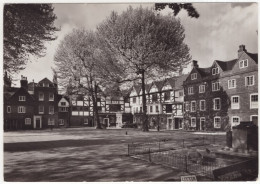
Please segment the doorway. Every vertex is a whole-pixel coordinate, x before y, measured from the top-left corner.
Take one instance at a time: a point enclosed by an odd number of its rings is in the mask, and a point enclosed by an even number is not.
[[[42,117],[40,116],[34,116],[34,129],[41,129],[42,127]]]
[[[168,129],[167,127],[168,130],[172,130],[173,128],[172,124],[173,120],[172,118],[169,118],[167,123],[168,127],[167,125]]]
[[[105,127],[109,127],[109,118],[104,118],[103,122]]]
[[[205,119],[206,118],[202,117],[200,119],[200,130],[202,130],[202,132],[205,128]]]

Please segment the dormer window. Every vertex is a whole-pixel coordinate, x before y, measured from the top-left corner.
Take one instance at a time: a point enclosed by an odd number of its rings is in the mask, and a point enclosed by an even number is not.
[[[248,59],[244,60],[239,61],[239,68],[243,68],[248,67]]]
[[[191,80],[193,80],[197,79],[197,73],[193,73],[192,75],[191,73]]]
[[[219,69],[220,68],[216,67],[212,69],[212,75],[220,74],[219,73]]]
[[[19,101],[26,101],[26,97],[24,96],[19,96]]]

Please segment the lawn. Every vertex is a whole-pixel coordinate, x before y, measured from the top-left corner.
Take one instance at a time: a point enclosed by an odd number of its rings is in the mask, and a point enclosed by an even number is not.
[[[188,175],[177,170],[127,157],[127,144],[134,142],[155,141],[159,139],[183,139],[200,136],[190,132],[178,131],[166,131],[158,132],[154,131],[146,132],[142,132],[138,130],[127,129],[109,130],[99,130],[83,128],[67,128],[69,129],[40,130],[13,132],[4,132],[4,180],[17,182],[44,181],[56,182],[61,181],[65,182],[88,181],[97,182],[116,181],[173,181],[180,180],[180,175]],[[225,135],[216,135],[216,143],[224,145]]]

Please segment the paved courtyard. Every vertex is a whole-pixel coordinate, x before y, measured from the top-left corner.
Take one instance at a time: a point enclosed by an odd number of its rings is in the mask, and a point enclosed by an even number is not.
[[[136,160],[127,156],[127,144],[132,142],[155,141],[159,139],[184,139],[193,137],[202,136],[201,134],[195,134],[191,132],[177,131],[163,131],[159,132],[153,131],[147,132],[143,132],[139,130],[128,129],[108,130],[99,130],[84,128],[71,128],[67,129],[39,130],[12,132],[4,132],[4,181],[66,181],[70,182],[75,181],[93,181],[98,182],[105,181],[174,181],[179,180],[181,175],[188,175],[177,170],[158,165]],[[225,144],[225,135],[221,134],[215,134],[217,144]]]

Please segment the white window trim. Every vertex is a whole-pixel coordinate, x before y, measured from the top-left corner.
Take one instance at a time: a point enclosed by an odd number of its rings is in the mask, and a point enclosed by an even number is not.
[[[243,60],[239,61],[239,68],[244,68],[248,67],[248,59]],[[245,60],[247,62],[247,66],[245,66]],[[240,63],[242,63],[242,67],[241,64]]]
[[[235,96],[231,96],[231,109],[240,109],[240,96],[236,95]],[[233,105],[233,98],[236,98],[234,97],[238,97],[238,108],[234,108]],[[250,97],[250,99],[251,99],[251,98]]]
[[[11,106],[7,106],[7,113],[11,113]],[[9,110],[9,108],[10,108],[10,109]]]
[[[258,96],[258,93],[254,93],[250,94],[250,100],[249,98],[250,104],[250,109],[258,109],[258,105],[257,104],[257,108],[252,108],[252,105],[251,96],[256,95]]]
[[[54,114],[54,106],[49,106],[49,114]],[[53,107],[53,112],[51,112],[51,107]]]
[[[26,101],[26,96],[19,96],[19,101]]]
[[[206,122],[206,121],[205,117],[200,117],[200,130],[202,130],[201,123],[202,125],[202,120],[204,120],[204,127]]]
[[[196,126],[196,117],[191,117],[191,123],[191,127],[195,128]],[[195,119],[195,126],[192,126],[193,125],[192,122],[193,119]]]
[[[197,79],[197,73],[192,73],[191,76],[191,80],[193,80]]]
[[[25,118],[25,125],[31,125],[31,118]],[[27,120],[30,120],[30,123],[27,122]]]
[[[245,86],[254,86],[255,84],[255,79],[254,75],[250,75],[252,76],[246,76],[245,79]],[[253,77],[253,84],[252,85],[248,85],[247,82],[247,77]]]
[[[258,117],[257,113],[256,115],[250,115],[250,120],[251,122],[253,117]]]
[[[216,67],[212,68],[212,75],[220,74],[219,73],[219,67]]]
[[[221,82],[212,82],[212,91],[219,91],[220,89],[220,83]],[[216,83],[218,83],[219,85],[218,86],[219,88],[217,89],[214,89],[214,86],[216,88]]]
[[[232,89],[236,88],[236,79],[231,79],[229,80],[228,81],[228,89]],[[235,83],[234,87],[230,85],[230,81],[231,83],[231,85],[233,80],[235,81]]]
[[[190,106],[191,110],[190,108],[191,112],[195,112],[196,112],[196,101],[191,101]],[[193,111],[192,108],[192,103],[195,103],[195,110]]]
[[[220,127],[216,127],[216,123],[215,125],[216,121],[215,120],[218,119],[220,119],[220,124],[221,122],[221,117],[219,116],[215,116],[214,118],[214,128],[221,128],[221,125]]]
[[[233,116],[231,117],[232,127],[235,126],[239,125],[240,121],[240,117],[238,116]],[[233,120],[234,118],[238,118],[239,120],[238,124],[234,125],[234,121]]]
[[[213,110],[221,110],[221,99],[219,98],[214,98],[213,101]],[[219,99],[220,103],[219,107],[220,105],[220,108],[219,109],[215,109],[215,100],[216,100]]]
[[[205,93],[205,85],[199,85],[199,93]],[[202,87],[204,87],[202,88]],[[202,90],[203,89],[203,90]]]
[[[186,102],[185,105],[185,111],[188,111],[186,112],[190,111],[189,105],[190,107],[190,102]]]
[[[194,94],[193,87],[188,87],[188,93],[189,95]]]
[[[50,93],[49,94],[49,101],[54,101],[54,93]],[[53,98],[50,98],[50,95],[52,94]]]
[[[44,114],[44,106],[41,107],[43,107],[43,111],[40,111],[40,107],[39,105],[38,110],[39,114]]]
[[[26,113],[26,109],[25,106],[18,106],[18,113]],[[23,111],[19,111],[19,109],[21,110]]]
[[[205,111],[206,109],[206,101],[204,100],[200,100],[200,111],[201,111]],[[204,109],[202,110],[201,107],[201,102],[204,101]]]
[[[44,93],[43,92],[39,92],[39,101],[44,101],[44,97]],[[43,98],[40,98],[40,94],[43,94],[42,97],[43,95]]]

